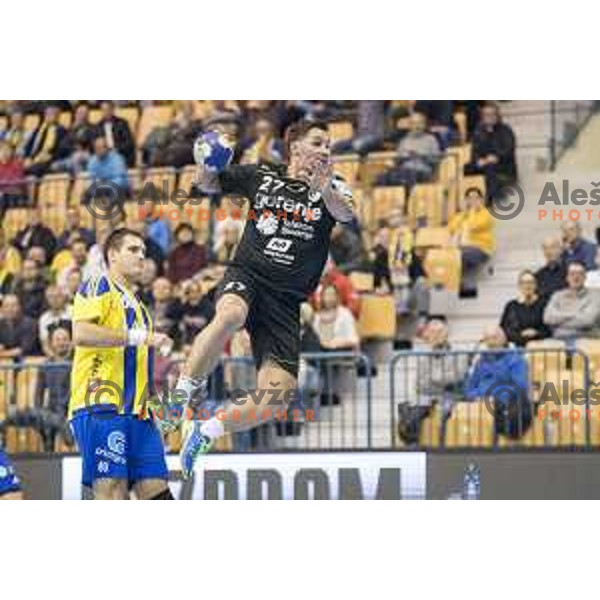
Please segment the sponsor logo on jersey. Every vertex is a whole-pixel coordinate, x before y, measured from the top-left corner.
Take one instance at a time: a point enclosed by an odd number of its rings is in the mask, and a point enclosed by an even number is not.
[[[272,238],[267,245],[266,248],[278,251],[279,252],[285,252],[289,249],[292,244],[292,241],[281,238]]]
[[[125,437],[123,433],[119,431],[114,431],[109,434],[107,442],[109,449],[113,452],[119,455],[123,455],[125,452]]]
[[[242,291],[246,289],[246,285],[241,282],[235,281],[231,281],[226,284],[224,288],[224,292],[237,291]]]
[[[256,226],[258,231],[264,235],[273,235],[277,231],[278,227],[278,220],[276,216],[272,214],[268,215],[263,214],[258,221]]]

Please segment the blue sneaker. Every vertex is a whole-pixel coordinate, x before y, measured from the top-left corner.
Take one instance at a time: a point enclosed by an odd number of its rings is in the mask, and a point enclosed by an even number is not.
[[[200,432],[201,423],[197,421],[191,421],[185,420],[182,428],[184,439],[180,452],[180,462],[184,479],[186,480],[190,478],[193,472],[195,463],[198,457],[209,452],[213,445],[212,439]]]

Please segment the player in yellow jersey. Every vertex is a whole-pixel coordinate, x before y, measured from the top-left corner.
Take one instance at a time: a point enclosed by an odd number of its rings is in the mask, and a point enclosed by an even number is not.
[[[167,484],[168,475],[161,436],[154,422],[147,413],[145,404],[151,389],[154,350],[164,351],[170,348],[171,340],[163,334],[154,332],[149,312],[130,289],[141,276],[145,254],[145,247],[142,237],[134,231],[123,228],[112,232],[105,241],[104,252],[108,272],[84,282],[75,297],[73,311],[73,334],[75,350],[72,372],[69,418],[82,456],[82,484],[93,489],[94,499],[126,499],[132,487],[140,499],[173,499]]]

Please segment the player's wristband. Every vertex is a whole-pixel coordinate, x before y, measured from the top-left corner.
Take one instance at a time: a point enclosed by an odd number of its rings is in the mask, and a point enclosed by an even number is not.
[[[135,329],[135,328],[128,331],[127,344],[131,346],[140,346],[147,342],[148,335],[147,331],[143,329]]]

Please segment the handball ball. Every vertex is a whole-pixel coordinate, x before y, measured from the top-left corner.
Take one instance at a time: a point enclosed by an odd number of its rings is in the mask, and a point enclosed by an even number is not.
[[[193,151],[194,159],[197,164],[203,164],[206,169],[215,172],[220,172],[224,170],[232,160],[234,151],[232,146],[228,141],[226,137],[217,132],[211,131],[203,134],[195,141]]]

